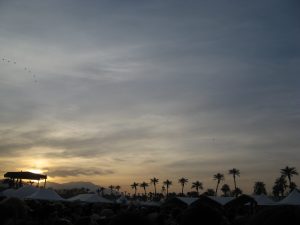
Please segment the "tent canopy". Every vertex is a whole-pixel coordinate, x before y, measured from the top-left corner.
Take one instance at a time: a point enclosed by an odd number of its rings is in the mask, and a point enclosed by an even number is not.
[[[39,190],[38,188],[31,186],[24,186],[20,188],[15,191],[13,196],[19,198],[21,198],[22,199],[27,197],[33,194]]]
[[[46,200],[51,201],[61,201],[65,200],[54,191],[55,190],[49,189],[40,189],[34,193],[26,198],[31,199]]]
[[[289,195],[278,203],[278,204],[283,205],[300,205],[300,194],[298,190],[296,189],[294,189]]]
[[[79,201],[91,203],[111,203],[113,202],[96,194],[80,194],[78,195],[68,199],[68,201]]]

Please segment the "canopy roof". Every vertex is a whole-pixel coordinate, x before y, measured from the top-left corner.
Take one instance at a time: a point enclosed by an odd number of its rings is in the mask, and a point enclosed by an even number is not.
[[[265,206],[268,205],[274,205],[275,203],[274,201],[269,198],[264,194],[260,194],[262,195],[254,195],[252,196],[257,203],[257,205]]]
[[[235,197],[231,197],[215,196],[208,196],[209,198],[217,202],[222,205],[224,205],[234,199],[235,199]]]
[[[50,189],[40,189],[31,195],[26,198],[31,199],[46,200],[51,201],[60,201],[65,200],[62,197],[57,194],[54,190]]]
[[[8,173],[4,174],[4,177],[14,179],[23,179],[36,180],[47,179],[47,175],[40,174],[36,174],[31,172],[25,171],[27,172],[6,172]]]
[[[278,203],[278,204],[285,205],[300,205],[300,194],[298,190],[296,189],[294,189],[289,195]]]
[[[39,189],[35,187],[31,186],[24,186],[18,189],[13,193],[13,197],[21,198],[22,199],[27,197],[38,191]]]
[[[190,205],[194,202],[198,200],[200,198],[192,197],[175,197],[178,199],[188,205]]]
[[[97,194],[80,194],[78,195],[68,199],[70,201],[79,201],[91,203],[111,203],[113,202],[109,200],[100,196]]]
[[[7,189],[3,191],[2,190],[1,195],[4,196],[9,197],[13,197],[15,192],[17,191],[14,189]]]

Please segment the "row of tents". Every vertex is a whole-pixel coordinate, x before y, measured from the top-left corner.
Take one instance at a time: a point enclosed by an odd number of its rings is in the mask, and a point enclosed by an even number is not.
[[[279,201],[275,201],[264,194],[247,196],[249,200],[250,198],[254,200],[258,206],[263,206],[284,205],[300,205],[300,193],[298,190],[294,189],[291,193],[283,199]],[[227,204],[236,200],[238,198],[232,197],[211,196],[208,196],[208,198],[214,201],[223,206]],[[191,205],[195,202],[199,200],[199,198],[178,197],[176,198],[183,202],[187,205]]]
[[[50,189],[42,189],[31,186],[25,186],[18,189],[8,189],[0,193],[0,196],[13,197],[24,199],[32,199],[54,201],[77,201],[91,203],[115,203],[110,200],[96,194],[91,193],[89,194],[80,194],[69,199],[65,199],[58,195],[54,190]],[[300,195],[299,191],[295,189],[286,197],[277,203],[265,195],[256,195],[250,196],[257,204],[262,206],[279,205],[300,205]],[[224,205],[232,201],[237,198],[231,197],[225,197],[209,196],[209,198],[220,205]],[[176,197],[176,199],[187,205],[190,205],[197,201],[200,198],[184,197]],[[138,201],[133,202],[140,205],[151,206],[158,206],[163,202],[156,202],[148,201],[146,202]],[[124,204],[128,204],[131,202],[124,196],[122,196],[114,202]]]

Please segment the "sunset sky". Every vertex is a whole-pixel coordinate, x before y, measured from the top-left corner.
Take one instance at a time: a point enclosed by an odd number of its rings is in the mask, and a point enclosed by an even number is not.
[[[90,181],[100,185],[120,185],[125,191],[133,181],[139,182],[146,181],[155,176],[162,181],[168,178],[174,182],[171,191],[179,191],[178,179],[183,175],[191,181],[200,180],[206,188],[215,188],[215,181],[211,178],[218,172],[225,174],[225,182],[233,187],[232,177],[228,175],[228,170],[234,167],[241,171],[241,176],[237,181],[239,187],[250,194],[254,181],[265,181],[270,192],[275,179],[280,175],[280,169],[286,166],[293,166],[300,170],[300,0],[237,1],[121,0],[76,0],[0,0],[0,178],[7,171],[31,170],[45,172],[53,182]],[[299,176],[293,179],[300,186]]]

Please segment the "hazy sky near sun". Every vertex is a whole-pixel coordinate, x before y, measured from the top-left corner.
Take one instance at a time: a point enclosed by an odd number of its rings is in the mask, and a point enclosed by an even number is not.
[[[6,171],[37,169],[45,170],[53,181],[89,180],[102,185],[119,184],[125,188],[133,181],[140,182],[155,176],[163,180],[168,178],[174,181],[174,190],[179,187],[176,183],[181,176],[202,181],[205,188],[214,187],[213,174],[220,172],[226,175],[225,182],[232,186],[232,179],[227,173],[233,166],[242,172],[237,184],[245,190],[252,190],[253,182],[259,180],[266,181],[269,191],[281,168],[288,165],[300,168],[300,24],[300,1],[188,1],[171,0],[159,1],[134,0],[122,1],[26,0],[0,0],[0,176]],[[294,179],[300,186],[300,179]]]

